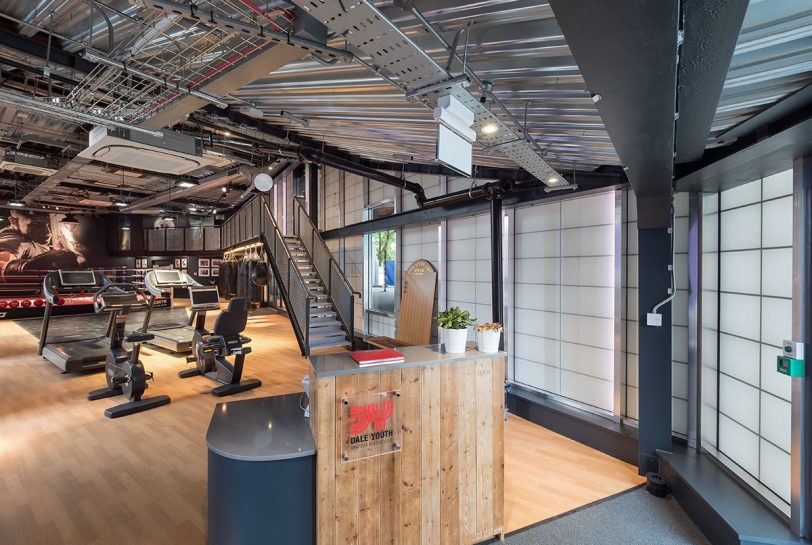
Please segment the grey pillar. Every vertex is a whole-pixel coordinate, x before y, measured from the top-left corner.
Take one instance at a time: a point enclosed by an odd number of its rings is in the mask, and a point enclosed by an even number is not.
[[[794,160],[793,213],[793,314],[792,339],[805,343],[805,352],[809,352],[812,338],[812,156]],[[812,466],[812,442],[812,377],[807,363],[806,377],[792,378],[791,498],[791,519],[793,531],[804,538],[812,535]]]
[[[671,357],[672,337],[671,302],[659,308],[662,319],[662,326],[647,326],[646,314],[667,297],[671,282],[669,267],[672,263],[671,236],[668,229],[638,229],[639,263],[638,267],[639,289],[639,364],[638,368],[639,398],[639,428],[638,469],[640,474],[657,470],[658,466],[656,454],[657,449],[671,450],[672,415],[671,398]]]

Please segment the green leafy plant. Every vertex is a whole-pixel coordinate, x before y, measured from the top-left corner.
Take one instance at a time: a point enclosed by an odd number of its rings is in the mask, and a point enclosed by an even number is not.
[[[377,260],[379,266],[383,267],[386,261],[394,260],[394,248],[395,234],[394,230],[387,230],[378,232],[372,234],[373,241],[375,245],[376,260]]]
[[[476,319],[471,316],[469,311],[464,311],[460,308],[455,306],[447,310],[439,313],[436,317],[438,324],[445,329],[466,329],[468,326],[473,325]]]

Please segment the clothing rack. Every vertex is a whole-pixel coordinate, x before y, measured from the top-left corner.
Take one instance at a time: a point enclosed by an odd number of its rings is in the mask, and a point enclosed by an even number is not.
[[[235,257],[247,254],[254,250],[261,252],[262,248],[262,243],[258,242],[257,243],[253,243],[241,245],[232,249],[224,251],[224,257]]]

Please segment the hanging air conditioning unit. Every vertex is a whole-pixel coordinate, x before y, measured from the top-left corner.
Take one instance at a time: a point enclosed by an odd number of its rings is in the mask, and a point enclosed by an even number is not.
[[[20,173],[46,177],[52,175],[56,170],[48,167],[48,163],[47,158],[13,151],[9,151],[4,154],[3,159],[0,163],[0,169]]]
[[[179,175],[188,173],[201,168],[220,167],[231,163],[224,157],[205,153],[199,140],[195,137],[162,130],[162,136],[154,136],[144,132],[121,128],[112,128],[97,126],[91,132],[89,138],[89,147],[77,154],[81,157],[116,165],[156,172]]]

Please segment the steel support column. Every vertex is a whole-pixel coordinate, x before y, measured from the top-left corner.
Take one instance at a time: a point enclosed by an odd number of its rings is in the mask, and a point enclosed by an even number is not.
[[[808,352],[812,339],[812,155],[794,160],[793,213],[793,287],[792,296],[793,320],[792,331],[793,339],[804,343]],[[805,376],[792,378],[791,459],[791,521],[793,530],[802,537],[812,536],[812,412],[812,377],[807,363]]]
[[[688,306],[688,415],[687,430],[689,446],[700,452],[701,448],[702,356],[702,259],[703,237],[703,193],[691,193],[689,197],[688,277],[689,281]]]
[[[639,430],[638,469],[640,474],[658,470],[657,450],[671,450],[672,430],[672,374],[672,335],[671,302],[659,308],[662,322],[660,326],[648,326],[646,316],[658,304],[668,297],[671,286],[671,273],[668,267],[672,265],[671,234],[667,228],[653,229],[638,229],[639,262],[638,267],[639,289],[638,301],[639,323]]]
[[[502,257],[502,201],[500,195],[494,195],[490,202],[491,254],[491,280],[492,298],[491,302],[492,310],[492,321],[495,323],[503,323],[503,280]]]

